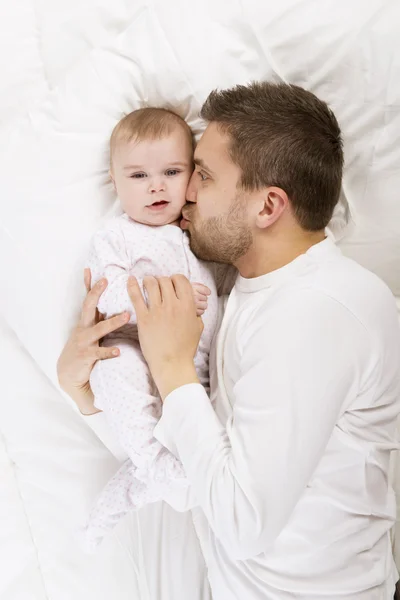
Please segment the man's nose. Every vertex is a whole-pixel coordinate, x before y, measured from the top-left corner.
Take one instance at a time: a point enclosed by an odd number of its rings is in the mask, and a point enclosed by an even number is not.
[[[197,201],[197,189],[195,177],[196,177],[196,173],[194,171],[189,181],[186,193],[186,200],[187,202],[196,203]]]
[[[153,177],[150,182],[149,188],[149,192],[153,194],[158,192],[165,191],[165,182],[164,178],[160,177]]]

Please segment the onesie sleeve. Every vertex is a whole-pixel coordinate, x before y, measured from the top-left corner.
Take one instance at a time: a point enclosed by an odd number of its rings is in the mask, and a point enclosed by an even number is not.
[[[162,416],[155,430],[157,439],[179,457],[193,486],[198,501],[216,537],[234,559],[243,560],[255,557],[272,545],[287,524],[296,505],[304,493],[323,454],[341,413],[360,388],[360,378],[372,360],[376,360],[368,334],[362,325],[346,308],[328,297],[305,293],[301,298],[296,298],[286,311],[284,306],[274,318],[267,321],[262,312],[238,332],[241,357],[238,376],[229,399],[232,406],[232,415],[226,423],[221,423],[203,387],[199,384],[190,384],[177,389],[165,399]],[[229,359],[229,348],[225,348],[225,365]]]
[[[86,423],[100,440],[119,462],[123,462],[129,457],[114,436],[110,428],[106,415],[102,411],[91,415],[82,415]]]
[[[134,266],[128,254],[124,237],[122,231],[110,229],[105,229],[96,233],[92,240],[87,266],[91,270],[92,278],[92,286],[103,277],[107,278],[108,283],[107,287],[99,299],[98,310],[107,318],[126,311],[131,314],[130,323],[136,325],[136,315],[127,290],[127,282],[130,275],[134,275],[132,268]]]

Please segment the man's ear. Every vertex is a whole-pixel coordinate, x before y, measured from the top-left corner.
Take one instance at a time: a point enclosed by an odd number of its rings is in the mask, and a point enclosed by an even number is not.
[[[257,205],[258,211],[256,217],[256,226],[262,229],[270,226],[278,220],[287,209],[289,204],[289,199],[285,191],[278,187],[272,186],[260,190]]]

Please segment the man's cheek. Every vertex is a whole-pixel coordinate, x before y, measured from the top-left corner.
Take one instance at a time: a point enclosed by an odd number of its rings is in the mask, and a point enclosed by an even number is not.
[[[213,209],[213,203],[214,201],[211,195],[204,190],[203,190],[197,194],[196,203],[197,211],[198,215],[202,217],[202,218],[206,218]]]

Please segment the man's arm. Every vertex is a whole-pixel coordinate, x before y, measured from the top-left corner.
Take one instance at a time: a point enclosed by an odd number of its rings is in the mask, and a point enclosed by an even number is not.
[[[304,492],[320,460],[339,417],[361,386],[360,378],[373,357],[368,336],[362,325],[340,304],[327,297],[306,292],[275,318],[263,323],[262,312],[243,333],[241,372],[233,391],[233,414],[226,427],[220,423],[203,388],[195,383],[175,390],[165,400],[162,419],[156,428],[156,437],[180,458],[210,525],[216,536],[232,556],[238,559],[254,557],[265,550],[277,537],[287,523],[295,506]]]

